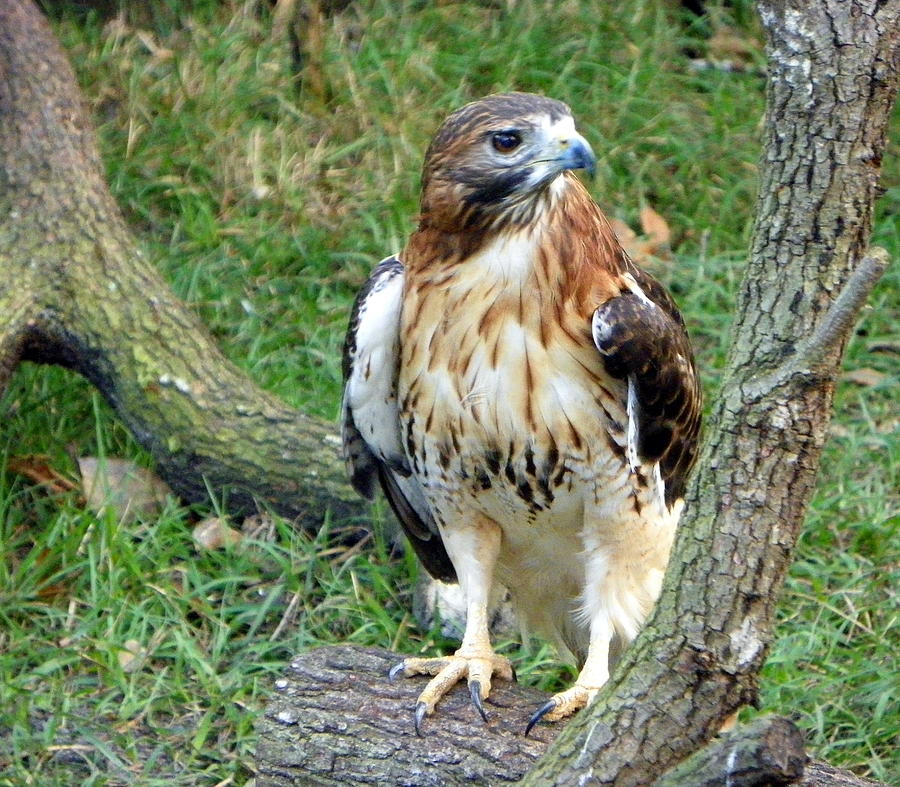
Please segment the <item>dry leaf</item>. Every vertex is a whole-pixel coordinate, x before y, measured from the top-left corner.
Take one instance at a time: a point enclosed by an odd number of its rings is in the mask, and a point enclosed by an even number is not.
[[[671,231],[668,224],[661,215],[648,205],[641,208],[639,216],[641,225],[643,232],[651,243],[659,250],[667,251],[671,241]]]
[[[878,385],[885,379],[886,375],[882,372],[871,368],[866,367],[846,371],[842,374],[841,379],[859,385],[868,387]]]
[[[8,471],[24,476],[36,483],[46,487],[51,494],[60,494],[78,489],[78,484],[68,478],[52,467],[48,456],[35,454],[12,457],[7,462]]]
[[[747,65],[751,63],[755,55],[761,48],[760,42],[753,38],[745,35],[734,28],[722,26],[710,37],[708,44],[708,53],[710,58],[716,61],[732,61]]]
[[[149,518],[159,514],[166,502],[167,496],[173,495],[171,489],[152,472],[135,464],[129,460],[114,458],[79,457],[77,461],[81,474],[86,506],[100,516],[108,507],[115,510],[122,522],[130,522],[140,518]]]
[[[742,73],[756,73],[759,69],[758,65],[761,61],[763,45],[758,38],[747,35],[745,31],[739,31],[726,26],[720,26],[709,39],[706,57],[691,59],[691,66],[696,70],[712,69],[729,72]]]
[[[640,219],[644,235],[639,236],[623,221],[615,217],[610,222],[618,240],[630,258],[636,262],[639,266],[652,268],[659,265],[660,259],[669,259],[671,255],[670,248],[671,232],[667,223],[653,208],[645,207],[640,211]]]
[[[276,526],[275,521],[272,516],[266,513],[259,513],[247,517],[242,521],[241,528],[241,532],[244,537],[259,541],[268,542],[274,542],[276,539]]]
[[[233,546],[241,542],[243,538],[242,534],[228,525],[226,520],[221,518],[208,518],[196,525],[192,532],[194,540],[198,547],[208,550],[213,550]]]
[[[636,239],[636,234],[627,223],[616,217],[610,219],[610,224],[619,242],[627,249],[627,245]]]
[[[646,241],[638,238],[637,234],[633,231],[627,223],[617,218],[612,218],[610,223],[619,242],[629,257],[639,265],[643,266],[647,264],[649,255]]]
[[[124,672],[129,673],[137,671],[141,666],[146,658],[147,652],[137,640],[129,639],[124,643],[123,647],[117,651],[117,658],[120,666]]]

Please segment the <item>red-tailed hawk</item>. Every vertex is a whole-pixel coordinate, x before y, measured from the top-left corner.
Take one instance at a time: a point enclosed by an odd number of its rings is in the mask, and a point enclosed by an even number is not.
[[[506,585],[523,620],[573,653],[581,668],[574,686],[554,696],[529,721],[561,719],[587,704],[608,678],[610,663],[636,634],[658,595],[677,523],[686,476],[694,458],[700,419],[700,388],[684,323],[667,291],[627,257],[601,211],[571,170],[594,170],[595,158],[564,103],[535,95],[512,93],[490,96],[460,108],[441,125],[425,156],[419,224],[402,253],[381,262],[356,298],[344,351],[343,443],[354,487],[370,499],[380,484],[424,566],[435,578],[459,582],[466,599],[467,620],[461,647],[450,657],[404,659],[391,673],[432,675],[414,710],[417,731],[440,697],[465,676],[480,714],[493,677],[513,678],[510,660],[492,651],[487,624],[487,607],[493,582]]]

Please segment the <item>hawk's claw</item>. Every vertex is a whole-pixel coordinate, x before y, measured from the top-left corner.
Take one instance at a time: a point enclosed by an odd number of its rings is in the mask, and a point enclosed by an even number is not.
[[[469,681],[469,690],[472,703],[486,723],[488,721],[488,717],[482,703],[481,692],[481,686],[480,682],[476,680]]]
[[[536,711],[530,719],[526,728],[525,736],[540,720],[557,721],[570,716],[588,705],[599,690],[599,686],[591,687],[577,683],[566,690],[556,694]]]
[[[401,673],[405,670],[405,661],[401,661],[395,665],[391,668],[388,674],[389,681],[393,682],[397,677]]]
[[[421,726],[422,722],[428,712],[428,708],[427,703],[419,701],[416,705],[414,720],[416,734],[421,737],[423,736]]]
[[[527,736],[531,730],[543,717],[554,709],[557,704],[555,699],[550,699],[537,710],[531,717],[526,727],[525,736]]]
[[[428,675],[432,678],[419,695],[415,711],[415,727],[417,735],[422,735],[422,723],[425,717],[433,713],[436,705],[455,684],[468,677],[470,700],[485,722],[489,719],[483,704],[482,693],[486,696],[490,693],[492,675],[508,680],[512,678],[512,668],[508,659],[493,652],[488,645],[482,650],[470,650],[464,655],[460,655],[460,651],[451,656],[435,658],[408,657],[390,669],[388,676],[392,680],[399,676]]]

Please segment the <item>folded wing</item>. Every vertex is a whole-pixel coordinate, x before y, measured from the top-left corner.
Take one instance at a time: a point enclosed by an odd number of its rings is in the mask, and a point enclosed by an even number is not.
[[[342,403],[341,433],[344,459],[347,463],[352,485],[363,496],[373,500],[377,484],[381,486],[392,508],[421,561],[431,575],[444,581],[456,581],[456,575],[418,482],[412,474],[403,448],[396,391],[399,353],[399,326],[404,277],[404,267],[395,255],[380,262],[358,295],[353,307],[343,352],[344,393]]]
[[[670,296],[654,278],[630,265],[624,276],[627,289],[595,310],[592,323],[594,341],[603,358],[607,372],[616,378],[628,380],[631,416],[634,420],[636,455],[641,462],[658,463],[665,490],[665,503],[670,506],[683,496],[687,475],[695,459],[701,419],[702,395],[690,343],[681,317]]]

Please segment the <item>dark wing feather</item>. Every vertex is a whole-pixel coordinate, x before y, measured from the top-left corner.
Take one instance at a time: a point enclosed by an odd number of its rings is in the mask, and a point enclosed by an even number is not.
[[[404,272],[403,264],[394,256],[380,262],[360,291],[354,303],[344,345],[342,367],[344,383],[341,424],[343,454],[353,487],[367,499],[374,498],[376,482],[380,484],[394,512],[421,561],[430,574],[443,581],[456,581],[455,572],[418,482],[412,474],[402,447],[396,393],[397,367],[399,356],[399,320]]]
[[[682,318],[673,301],[662,285],[640,269],[630,266],[629,273],[633,287],[603,304],[595,311],[592,324],[594,341],[604,360],[607,372],[614,377],[627,380],[634,385],[636,398],[637,454],[641,461],[658,462],[665,485],[665,498],[668,505],[683,496],[687,475],[695,460],[701,420],[702,394],[689,339]]]

